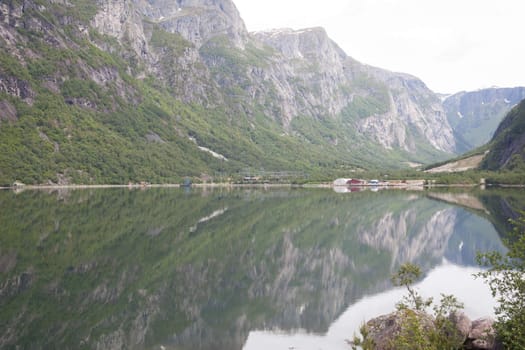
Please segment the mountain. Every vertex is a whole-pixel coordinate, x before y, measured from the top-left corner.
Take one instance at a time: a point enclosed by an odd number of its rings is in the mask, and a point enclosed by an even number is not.
[[[491,140],[494,132],[503,118],[510,110],[515,105],[525,98],[525,87],[517,87],[513,88],[492,88],[469,92],[462,92],[446,97],[443,102],[448,120],[453,129],[456,140],[456,151],[458,154],[463,153],[485,144]]]
[[[6,0],[0,6],[0,184],[10,184],[17,180],[27,183],[125,183],[129,181],[176,182],[187,176],[205,178],[219,174],[238,174],[247,168],[279,171],[288,170],[305,172],[320,178],[356,170],[390,167],[399,168],[413,162],[419,163],[444,159],[456,149],[454,135],[439,98],[415,77],[364,65],[347,56],[320,28],[249,33],[231,0],[109,0],[102,2],[83,0]]]
[[[523,175],[525,170],[525,98],[508,112],[495,131],[491,140],[487,143],[453,159],[427,166],[425,171],[431,173],[444,173],[463,172],[474,169],[485,171],[490,171],[490,173],[478,172],[470,181],[477,178],[474,182],[479,182],[481,176],[486,184],[522,185],[525,180]],[[457,177],[443,178],[439,180],[447,183],[451,183],[448,181],[465,181],[468,177],[461,179]],[[507,212],[506,208],[502,211]]]
[[[295,109],[289,112],[290,117],[303,117],[329,116],[352,122],[352,127],[386,149],[395,149],[417,154],[417,148],[422,145],[423,140],[431,145],[431,149],[446,152],[453,152],[454,141],[451,129],[446,120],[443,109],[437,96],[427,88],[423,82],[410,75],[391,72],[361,64],[349,57],[332,41],[328,37],[322,27],[296,31],[287,29],[255,33],[256,38],[275,49],[281,54],[278,66],[287,68],[287,72],[276,81],[294,81],[295,95],[292,100],[311,109],[307,110]]]
[[[489,145],[490,151],[484,159],[482,164],[482,168],[490,170],[514,170],[522,173],[525,168],[525,100],[522,100],[519,104],[512,109],[505,117],[495,132],[494,136]]]

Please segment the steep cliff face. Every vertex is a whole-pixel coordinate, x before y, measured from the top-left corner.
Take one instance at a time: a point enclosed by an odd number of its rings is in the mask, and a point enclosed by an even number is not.
[[[142,56],[148,54],[147,41],[147,36],[144,22],[153,23],[158,25],[167,32],[179,34],[198,48],[212,37],[220,35],[227,35],[237,46],[242,47],[248,35],[244,23],[232,1],[226,0],[147,0],[132,1],[126,0],[104,0],[99,6],[97,13],[91,22],[92,26],[102,33],[115,37],[121,40],[126,38],[130,40],[137,54]]]
[[[271,82],[276,88],[285,125],[289,126],[293,118],[302,115],[309,115],[317,117],[334,117],[350,102],[351,94],[343,88],[349,85],[343,67],[346,56],[328,37],[323,28],[312,28],[298,31],[288,30],[289,29],[254,33],[256,39],[276,50],[272,58],[272,63],[263,74],[263,79]]]
[[[455,145],[452,129],[447,120],[443,107],[438,98],[433,92],[429,90],[423,82],[417,78],[406,74],[395,73],[371,67],[367,67],[371,75],[389,87],[390,109],[382,115],[373,116],[366,118],[363,127],[386,147],[399,147],[407,151],[414,153],[421,144],[422,140],[431,144],[433,148],[450,153],[454,151]]]
[[[345,54],[327,35],[321,27],[296,31],[288,29],[254,33],[257,39],[277,50],[283,56],[278,64],[279,70],[269,74],[276,82],[292,82],[287,92],[282,90],[286,122],[298,115],[311,115],[321,119],[325,117],[334,117],[342,114],[348,119],[345,109],[350,112],[355,128],[386,149],[399,149],[412,153],[416,153],[417,146],[426,141],[436,150],[452,153],[455,144],[451,128],[447,121],[439,99],[418,79],[410,75],[395,73],[361,64]]]
[[[448,120],[454,130],[454,133],[458,141],[456,149],[457,153],[462,153],[483,145],[489,142],[499,124],[512,107],[525,98],[525,87],[518,87],[514,88],[494,88],[486,89],[470,92],[462,92],[449,96],[442,102],[446,112]]]
[[[271,53],[261,54],[265,67],[260,68],[260,62],[248,62],[245,69],[236,76],[214,75],[219,86],[232,89],[246,80],[252,96],[258,96],[259,104],[274,107],[264,111],[288,128],[293,118],[302,115],[314,116],[318,119],[339,115],[344,108],[351,105],[354,96],[363,97],[374,94],[374,89],[382,90],[382,108],[366,111],[363,120],[356,122],[356,127],[387,149],[399,148],[414,154],[420,141],[427,141],[438,151],[453,152],[454,142],[451,129],[444,117],[443,110],[436,96],[415,77],[393,73],[362,65],[348,57],[327,35],[321,27],[295,31],[287,29],[255,33],[249,36],[235,6],[229,1],[182,1],[164,0],[138,3],[140,10],[147,20],[155,23],[166,32],[178,34],[193,45],[184,52],[190,63],[196,65],[201,59],[195,52],[213,38],[222,37],[228,40],[221,45],[230,45],[244,53],[247,43],[261,48],[261,43],[276,49]],[[136,12],[129,12],[129,6],[121,1],[107,2],[108,7],[98,13],[93,22],[102,32],[122,39],[126,34],[135,39],[135,51],[147,59],[148,53],[147,34],[137,23],[142,23]],[[218,64],[205,50],[200,52],[206,66],[211,67]],[[360,80],[372,80],[369,84]]]
[[[217,36],[227,36],[236,47],[243,47],[248,34],[236,8],[231,1],[181,0],[138,1],[108,0],[103,2],[90,24],[101,33],[117,39],[122,44],[130,46],[139,66],[137,74],[141,76],[140,68],[145,68],[147,73],[155,75],[158,80],[165,82],[172,92],[185,102],[194,102],[206,104],[211,100],[222,100],[210,76],[199,55],[199,49],[204,43]]]
[[[225,35],[238,47],[243,47],[248,35],[245,25],[232,1],[226,0],[155,0],[149,2],[150,6],[148,9],[147,16],[160,24],[162,28],[173,33],[178,33],[187,40],[199,47],[211,38],[220,35]]]

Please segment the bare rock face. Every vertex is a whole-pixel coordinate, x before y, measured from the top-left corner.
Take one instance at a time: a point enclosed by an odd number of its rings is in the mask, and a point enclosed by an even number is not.
[[[4,100],[0,100],[0,121],[9,121],[13,122],[17,120],[17,111],[15,107],[9,102]]]
[[[129,40],[138,56],[147,59],[149,53],[147,31],[143,20],[156,24],[167,32],[179,34],[198,48],[205,42],[213,37],[220,35],[225,35],[237,45],[242,47],[247,35],[245,26],[234,4],[228,0],[142,0],[138,1],[120,0],[105,0],[101,5],[98,13],[92,21],[92,25],[102,33],[123,40]]]
[[[149,18],[158,22],[160,26],[169,32],[178,33],[187,40],[199,47],[205,42],[211,38],[220,35],[225,35],[232,40],[237,47],[243,47],[248,35],[245,25],[239,14],[238,10],[230,0],[151,0],[144,8],[144,14]]]
[[[417,147],[417,138],[420,137],[428,141],[433,148],[446,152],[451,153],[455,150],[455,141],[453,133],[440,100],[433,92],[429,90],[423,82],[417,78],[407,74],[395,73],[372,67],[366,67],[368,73],[389,87],[390,107],[386,113],[370,116],[361,123],[362,130],[373,137],[387,148],[393,148],[397,147],[409,152],[414,152]]]
[[[405,328],[408,324],[414,321],[419,325],[422,332],[427,333],[432,330],[435,330],[435,326],[433,322],[433,318],[429,315],[425,313],[407,309],[408,310],[400,310],[390,314],[377,317],[367,322],[365,326],[368,333],[368,339],[372,340],[374,345],[374,349],[379,350],[397,350],[395,343],[396,338],[404,335],[404,333],[408,331]]]
[[[36,277],[32,271],[30,272],[24,272],[11,278],[4,281],[0,286],[0,298],[4,298],[18,294],[30,288],[34,282]]]
[[[461,341],[462,344],[468,336],[471,331],[472,327],[472,322],[468,316],[464,313],[460,311],[450,314],[448,319],[449,319],[458,331],[458,336],[460,336],[462,340]]]
[[[203,63],[198,50],[205,43],[213,38],[222,36],[239,48],[243,47],[248,35],[243,21],[233,3],[228,0],[143,0],[137,1],[107,0],[102,3],[98,12],[90,24],[101,33],[115,38],[125,46],[131,45],[136,61],[142,63],[147,73],[152,74],[165,84],[180,99],[186,102],[194,102],[208,106],[211,101],[221,102],[221,97],[207,67]],[[161,31],[179,36],[183,40],[179,43],[160,42],[154,43],[154,31]],[[177,52],[167,49],[165,45],[178,47]]]
[[[350,83],[345,72],[345,67],[347,56],[327,35],[323,28],[310,28],[297,31],[286,29],[258,32],[253,34],[257,40],[277,50],[272,63],[263,74],[264,80],[272,82],[277,89],[278,100],[281,101],[279,108],[282,112],[284,125],[289,125],[292,119],[300,115],[306,115],[335,117],[351,100],[351,95],[345,87]]]
[[[35,94],[28,82],[11,76],[3,75],[0,70],[0,92],[6,93],[11,96],[19,98],[27,103],[31,104],[35,96]]]
[[[330,39],[322,28],[313,28],[297,31],[286,29],[254,33],[255,38],[277,50],[282,56],[278,64],[265,74],[265,79],[274,80],[276,86],[280,86],[281,101],[286,105],[282,106],[287,122],[301,114],[329,116],[333,117],[341,113],[346,107],[350,107],[355,99],[373,97],[378,98],[383,106],[375,111],[370,111],[356,122],[356,128],[387,149],[400,149],[412,153],[416,151],[421,139],[425,140],[436,150],[451,153],[455,148],[454,136],[439,98],[418,79],[407,74],[395,73],[361,64],[349,57]],[[294,82],[289,89],[283,82]]]
[[[136,54],[146,60],[148,52],[144,30],[142,22],[142,17],[134,5],[132,1],[112,0],[104,0],[99,6],[99,11],[90,23],[96,29],[101,33],[116,38],[121,41],[128,40]]]
[[[495,334],[493,326],[494,320],[487,318],[480,318],[472,322],[472,327],[468,334],[467,347],[469,349],[494,349],[496,344],[495,341]]]
[[[20,25],[20,21],[23,14],[24,6],[20,4],[17,4],[11,1],[7,1],[0,4],[0,20],[13,26],[16,27]]]
[[[405,339],[410,339],[414,327],[418,328],[423,339],[419,339],[418,341],[436,341],[430,339],[429,333],[439,331],[435,318],[425,312],[406,309],[377,317],[369,321],[365,324],[366,334],[366,340],[373,343],[375,350],[393,350],[397,349],[396,342],[401,337]],[[462,312],[456,312],[447,317],[451,323],[452,329],[447,328],[445,331],[456,348],[476,350],[491,350],[496,348],[495,335],[493,324],[493,320],[489,318],[483,318],[472,321]],[[425,335],[428,339],[424,339]]]

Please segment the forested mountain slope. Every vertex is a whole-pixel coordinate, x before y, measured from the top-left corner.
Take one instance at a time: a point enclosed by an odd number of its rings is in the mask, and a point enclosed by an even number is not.
[[[490,151],[484,159],[482,167],[489,170],[514,170],[522,172],[525,170],[525,100],[523,100],[508,113],[497,129],[489,146]]]
[[[228,0],[155,0],[149,1],[111,0],[100,2],[84,0],[6,0],[0,6],[0,184],[10,184],[17,180],[27,183],[124,183],[130,181],[175,182],[186,176],[199,177],[237,174],[244,169],[287,170],[304,172],[315,178],[362,169],[385,167],[403,168],[410,162],[426,162],[444,159],[455,151],[455,141],[440,99],[417,78],[364,65],[347,56],[319,27],[300,31],[284,30],[249,34],[233,3]]]

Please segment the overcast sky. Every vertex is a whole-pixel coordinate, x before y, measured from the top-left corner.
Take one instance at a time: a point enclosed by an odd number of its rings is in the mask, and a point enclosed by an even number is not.
[[[395,71],[409,73],[421,78],[434,92],[450,93],[496,86],[504,87],[525,86],[525,0],[324,0],[320,1],[306,0],[233,0],[246,24],[249,31],[286,27],[296,29],[318,26],[324,27],[332,39],[350,56],[364,63]]]

